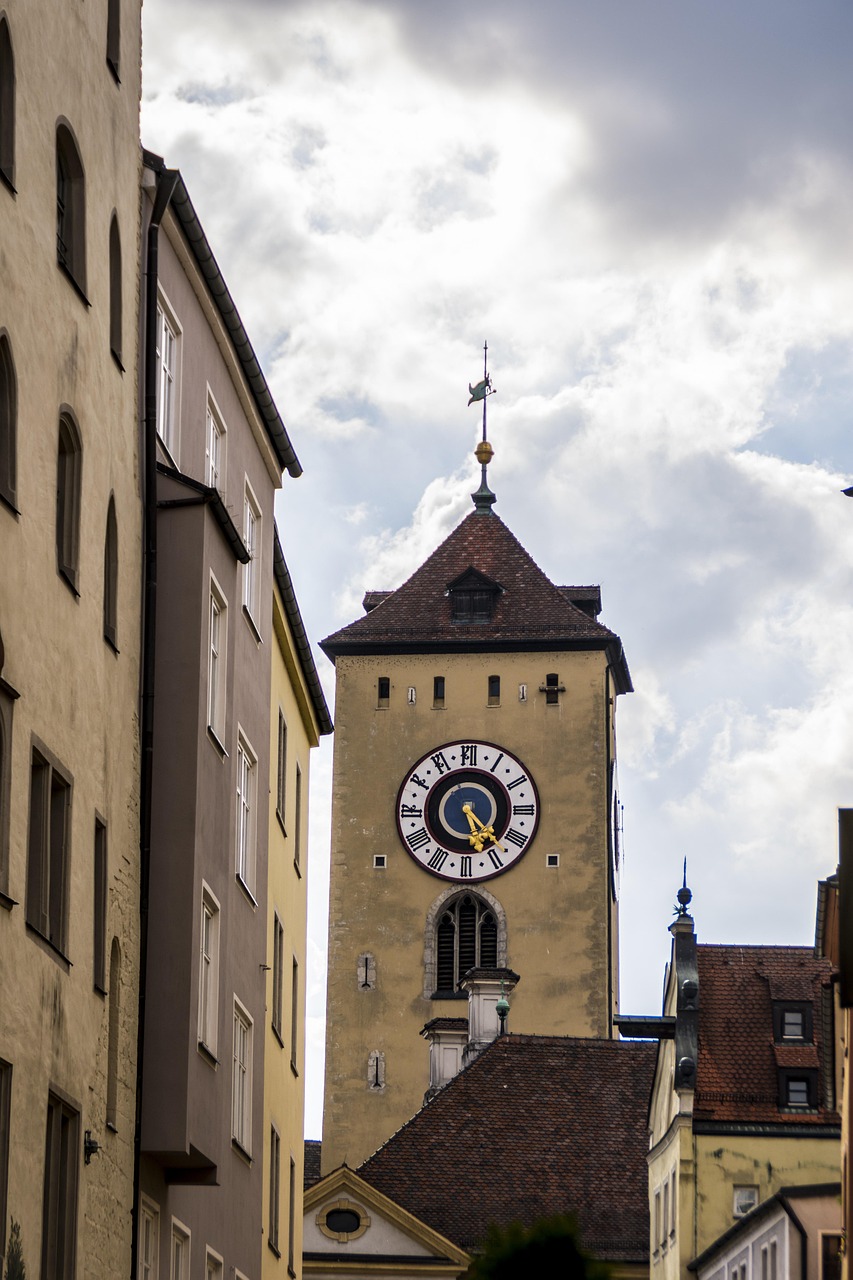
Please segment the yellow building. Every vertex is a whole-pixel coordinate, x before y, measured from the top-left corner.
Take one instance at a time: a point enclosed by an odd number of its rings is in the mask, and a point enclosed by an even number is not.
[[[274,545],[274,569],[269,821],[267,972],[264,1060],[264,1201],[267,1248],[263,1251],[262,1275],[268,1280],[302,1275],[302,1227],[305,987],[306,954],[307,812],[310,749],[318,745],[320,735],[332,732],[332,725],[276,530]]]
[[[141,529],[137,368],[140,154],[138,133],[141,37],[139,0],[105,0],[97,5],[5,0],[0,9],[0,221],[2,297],[0,316],[0,987],[0,1272],[19,1248],[29,1276],[124,1275],[130,1271],[139,948],[139,737]]]
[[[784,1188],[834,1183],[838,1180],[839,1128],[831,1046],[831,965],[808,947],[697,945],[692,919],[688,912],[689,890],[681,890],[682,909],[672,926],[673,951],[665,982],[664,1015],[671,1022],[660,1042],[650,1106],[649,1182],[652,1280],[687,1278],[687,1266],[727,1232],[737,1220]]]
[[[361,1163],[497,1032],[495,1009],[501,990],[512,998],[512,1031],[609,1038],[618,1001],[615,805],[615,703],[632,686],[619,638],[598,621],[598,587],[555,587],[486,502],[476,494],[474,510],[398,591],[367,593],[366,615],[321,644],[336,665],[336,733],[334,765],[327,1047],[322,1170]],[[472,969],[498,975],[473,1004],[478,1025],[469,1024],[463,976]]]

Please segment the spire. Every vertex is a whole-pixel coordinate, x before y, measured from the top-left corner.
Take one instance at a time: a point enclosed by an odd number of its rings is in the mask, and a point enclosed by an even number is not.
[[[692,900],[692,891],[687,887],[686,866],[686,857],[685,855],[683,867],[683,883],[677,894],[678,905],[675,910],[675,914],[679,916],[687,916],[689,906]]]
[[[484,342],[484,378],[474,386],[469,384],[470,398],[467,405],[481,401],[483,406],[482,437],[475,451],[475,456],[481,467],[481,483],[479,489],[471,496],[476,510],[479,514],[492,514],[491,509],[496,500],[496,495],[489,489],[487,481],[487,467],[495,453],[487,438],[487,398],[496,392],[491,384],[487,361],[488,344]]]

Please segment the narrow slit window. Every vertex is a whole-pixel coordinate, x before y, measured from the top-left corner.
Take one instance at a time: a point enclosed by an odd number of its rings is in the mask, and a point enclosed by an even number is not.
[[[554,705],[558,704],[559,698],[559,677],[558,673],[548,673],[546,676],[546,705]]]
[[[106,57],[107,63],[117,82],[119,81],[120,69],[120,34],[121,0],[108,0],[107,11],[107,34]]]
[[[0,18],[0,172],[10,187],[14,187],[15,151],[15,78],[14,58],[8,21],[5,17]]]
[[[80,498],[82,462],[82,449],[79,431],[70,415],[62,414],[59,425],[57,471],[56,540],[58,571],[76,593],[77,589],[79,546]]]
[[[121,367],[122,356],[122,265],[121,244],[117,218],[115,213],[111,219],[109,238],[109,272],[110,299],[109,319],[110,347],[113,355]]]
[[[111,496],[108,507],[104,549],[103,619],[103,632],[105,640],[115,649],[117,645],[117,588],[118,566],[117,527],[114,498]]]
[[[12,507],[16,506],[17,404],[17,383],[10,342],[4,332],[0,337],[0,494]]]
[[[94,963],[94,988],[102,994],[106,992],[106,957],[105,953],[106,937],[108,891],[107,858],[107,829],[105,824],[96,816],[94,836],[94,896],[93,929]]]
[[[113,1130],[117,1129],[117,1118],[119,1053],[120,1012],[121,990],[121,951],[118,939],[113,937],[111,948],[109,986],[108,1062],[106,1120],[107,1125]]]
[[[433,706],[437,708],[443,708],[445,704],[445,676],[435,676],[433,682]]]
[[[492,706],[496,706],[500,704],[501,685],[500,676],[491,674],[488,678],[488,705]]]
[[[390,677],[379,677],[377,684],[377,701],[379,707],[388,707],[390,699]]]
[[[57,256],[59,264],[69,275],[81,291],[85,292],[86,274],[85,230],[85,183],[83,167],[73,135],[67,125],[59,124],[56,133],[56,202],[57,224]]]

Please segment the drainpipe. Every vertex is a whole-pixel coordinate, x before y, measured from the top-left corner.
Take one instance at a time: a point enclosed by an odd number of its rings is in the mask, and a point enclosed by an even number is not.
[[[157,583],[157,500],[156,489],[157,367],[156,363],[158,256],[159,230],[180,175],[178,171],[162,168],[157,175],[155,197],[147,234],[144,337],[143,341],[144,393],[144,564],[141,710],[140,855],[140,938],[138,1015],[131,1256],[131,1280],[136,1280],[138,1266],[144,1037],[148,936],[153,758],[156,593]]]

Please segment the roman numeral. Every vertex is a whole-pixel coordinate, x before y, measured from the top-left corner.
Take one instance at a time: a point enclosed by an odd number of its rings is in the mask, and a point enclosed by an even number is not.
[[[403,804],[401,805],[400,814],[401,818],[419,818],[423,816],[423,809],[413,805]],[[532,806],[530,811],[532,812]]]
[[[443,867],[444,863],[448,856],[447,852],[439,848],[435,851],[433,855],[429,860],[427,864],[430,869],[440,871]]]
[[[460,878],[467,878],[472,876],[472,856],[468,855],[462,855],[460,858]]]
[[[464,768],[465,765],[477,766],[477,745],[471,744],[469,745],[462,745],[461,750],[461,764]]]
[[[493,848],[489,848],[487,852],[494,868],[499,869],[503,867],[503,862],[498,852]]]
[[[528,781],[527,775],[522,775],[507,785],[507,790],[511,790],[523,784]]]
[[[425,790],[429,790],[429,785],[422,779],[421,779],[417,773],[413,773],[410,780],[413,784],[418,786]]]
[[[446,772],[450,771],[450,766],[443,752],[436,752],[431,758],[434,765],[439,774],[440,775]]]
[[[534,805],[532,804],[513,805],[513,816],[534,816]],[[419,814],[415,816],[420,816]]]
[[[490,772],[494,773],[497,767],[500,762],[504,757],[504,753],[502,751],[497,757],[491,767]]]
[[[424,827],[420,827],[417,831],[406,837],[407,842],[412,850],[416,850],[429,843],[429,835]]]
[[[511,827],[505,834],[503,839],[514,844],[520,849],[524,847],[528,840],[528,836],[517,831]]]

